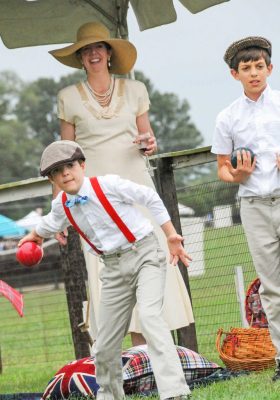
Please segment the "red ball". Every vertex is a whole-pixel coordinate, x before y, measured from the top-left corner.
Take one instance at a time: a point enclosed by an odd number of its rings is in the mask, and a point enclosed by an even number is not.
[[[16,257],[19,262],[23,265],[29,267],[35,266],[35,265],[39,264],[43,257],[43,249],[36,243],[32,241],[27,241],[29,242],[24,242],[18,249],[16,253]]]

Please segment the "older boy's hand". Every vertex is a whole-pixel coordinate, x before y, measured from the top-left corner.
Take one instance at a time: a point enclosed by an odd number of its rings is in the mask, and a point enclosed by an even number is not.
[[[24,243],[30,241],[36,242],[37,244],[41,246],[43,242],[43,238],[40,236],[34,231],[32,231],[21,239],[18,243],[18,247],[19,247]]]
[[[256,157],[252,160],[250,151],[242,150],[242,155],[240,151],[237,151],[237,166],[238,167],[234,168],[229,160],[226,160],[225,163],[228,168],[230,173],[233,177],[234,178],[234,182],[239,183],[245,182],[252,173],[254,170],[256,166]]]
[[[168,235],[167,241],[169,249],[170,255],[170,263],[175,266],[178,262],[180,260],[182,261],[184,265],[188,267],[189,265],[189,261],[193,260],[192,259],[185,250],[182,244],[184,239],[181,235],[177,234],[173,234],[169,236]]]

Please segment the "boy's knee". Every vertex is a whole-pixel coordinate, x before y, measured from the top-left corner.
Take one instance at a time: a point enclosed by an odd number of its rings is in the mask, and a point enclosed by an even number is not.
[[[162,309],[158,310],[151,310],[148,308],[142,307],[144,308],[139,308],[139,318],[143,331],[144,332],[150,329],[149,328],[149,327],[158,326],[160,326],[162,322],[163,318]]]

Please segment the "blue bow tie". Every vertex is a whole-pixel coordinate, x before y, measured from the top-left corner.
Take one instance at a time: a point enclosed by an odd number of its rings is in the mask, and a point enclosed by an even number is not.
[[[65,202],[65,206],[69,208],[70,208],[76,205],[76,204],[80,204],[82,205],[86,203],[89,199],[88,196],[81,196],[79,195],[70,200],[68,200]]]

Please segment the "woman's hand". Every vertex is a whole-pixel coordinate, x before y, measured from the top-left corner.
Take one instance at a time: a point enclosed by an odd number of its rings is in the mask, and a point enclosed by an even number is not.
[[[149,119],[148,112],[145,112],[145,113],[141,115],[136,118],[136,123],[139,134],[135,139],[135,143],[140,143],[141,140],[142,139],[138,137],[141,135],[141,132],[146,133],[150,133],[150,138],[146,141],[148,142],[146,148],[144,152],[145,155],[149,156],[153,154],[157,151],[157,145],[155,136],[151,127]]]
[[[145,152],[144,153],[144,154],[149,156],[152,155],[157,152],[157,144],[155,136],[151,136],[148,140],[148,144]]]
[[[55,238],[59,243],[61,245],[65,246],[67,243],[68,231],[66,227],[63,232],[60,232],[55,234]]]
[[[148,156],[153,154],[157,151],[157,147],[156,138],[149,132],[146,133],[137,135],[134,140],[133,143],[137,144],[139,147],[139,151],[140,149],[143,153],[144,154]],[[142,145],[142,146],[139,145],[143,144]],[[150,137],[145,137],[148,136]],[[143,138],[144,136],[144,140]]]

